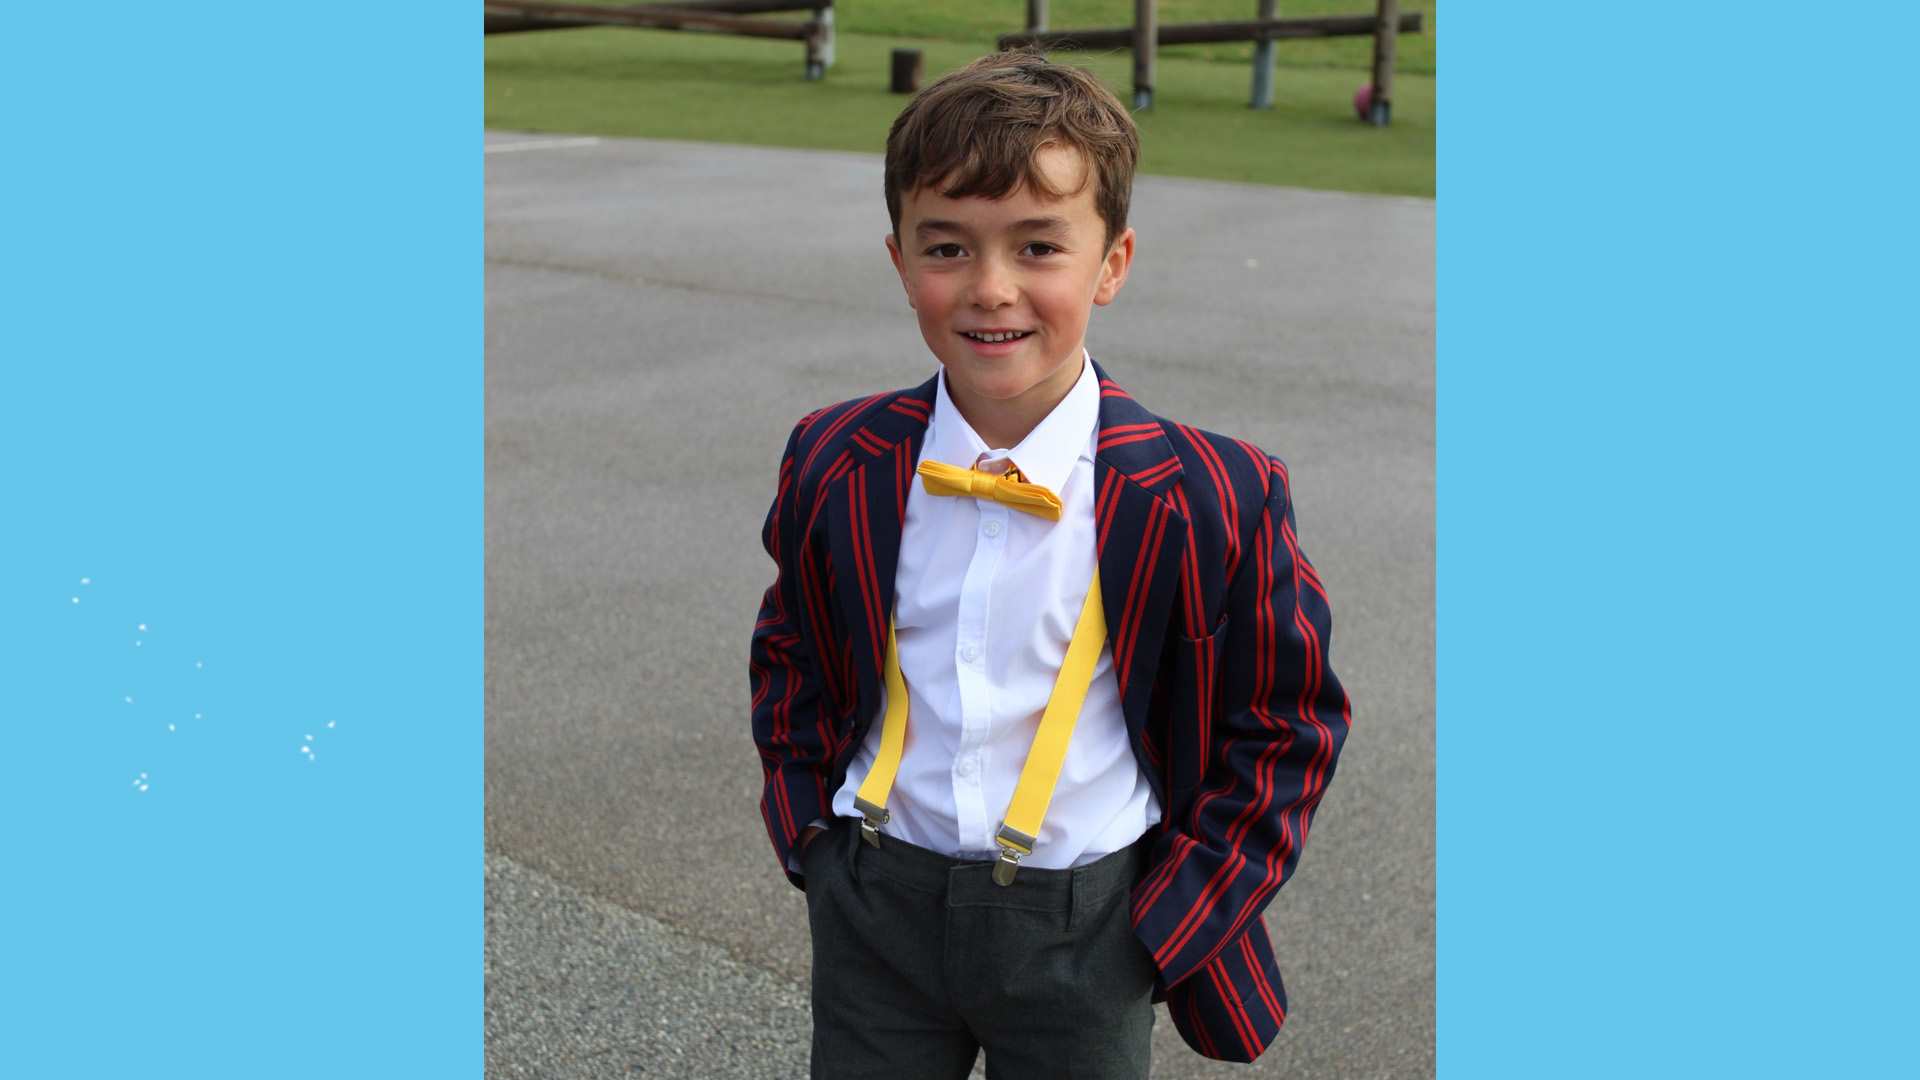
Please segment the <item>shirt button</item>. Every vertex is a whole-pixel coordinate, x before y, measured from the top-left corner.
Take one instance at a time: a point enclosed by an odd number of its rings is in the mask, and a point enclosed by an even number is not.
[[[983,530],[986,536],[990,538],[996,537],[1000,534],[1002,527],[1000,522],[996,520],[990,520],[984,523]]]
[[[972,758],[963,758],[958,762],[956,771],[960,777],[969,778],[974,774],[975,768]]]
[[[979,647],[971,642],[962,647],[961,652],[963,660],[970,663],[976,661],[979,655]]]

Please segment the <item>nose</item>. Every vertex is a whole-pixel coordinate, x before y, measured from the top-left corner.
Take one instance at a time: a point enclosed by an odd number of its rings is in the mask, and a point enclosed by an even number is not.
[[[972,300],[975,306],[989,310],[1015,303],[1019,297],[1015,273],[1001,261],[993,258],[982,258],[978,263],[972,282]]]

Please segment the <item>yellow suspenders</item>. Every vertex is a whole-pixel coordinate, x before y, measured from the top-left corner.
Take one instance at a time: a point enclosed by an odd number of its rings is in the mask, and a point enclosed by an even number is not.
[[[1002,887],[1013,882],[1020,858],[1032,853],[1055,788],[1073,730],[1084,703],[1107,631],[1097,567],[1063,662],[996,840],[1001,852],[992,877]],[[864,817],[861,828],[866,843],[879,847],[879,827],[890,819],[885,805],[902,757],[908,714],[908,695],[898,659],[897,637],[890,622],[885,665],[887,706],[879,751],[854,800]]]

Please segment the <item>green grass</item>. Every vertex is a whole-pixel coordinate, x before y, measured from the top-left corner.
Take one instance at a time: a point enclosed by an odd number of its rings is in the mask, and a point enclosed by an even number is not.
[[[498,129],[641,136],[880,153],[888,127],[907,99],[887,91],[889,50],[917,46],[925,55],[925,82],[990,50],[995,33],[1019,28],[1024,2],[886,4],[857,0],[837,5],[837,62],[823,81],[806,82],[799,44],[707,34],[611,28],[503,35],[486,39],[485,125]],[[1434,193],[1434,80],[1410,67],[1432,66],[1432,38],[1402,36],[1392,127],[1376,130],[1355,120],[1350,97],[1368,78],[1368,39],[1281,44],[1273,110],[1248,110],[1250,46],[1196,46],[1161,51],[1154,109],[1135,114],[1143,141],[1142,173],[1432,197]],[[1119,25],[1130,19],[1131,3],[1110,0],[1054,0],[1051,22],[1056,27]],[[1252,0],[1161,0],[1162,22],[1251,18]],[[1124,101],[1130,100],[1131,56],[1121,53],[1059,52],[1057,58],[1089,68]],[[1366,0],[1281,0],[1283,16],[1368,11]]]

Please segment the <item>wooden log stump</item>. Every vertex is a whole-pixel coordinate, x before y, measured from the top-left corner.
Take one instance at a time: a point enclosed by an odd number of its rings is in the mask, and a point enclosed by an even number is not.
[[[915,93],[919,88],[923,70],[923,55],[921,50],[897,48],[891,51],[891,71],[890,90],[894,93]]]

